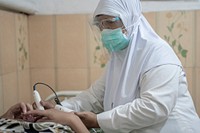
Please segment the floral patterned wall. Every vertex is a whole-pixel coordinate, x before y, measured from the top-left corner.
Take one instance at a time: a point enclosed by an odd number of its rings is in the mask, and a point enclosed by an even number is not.
[[[0,10],[0,113],[6,110],[12,105],[20,101],[29,102],[31,102],[31,89],[30,84],[29,63],[29,59],[28,32],[28,19],[27,15],[16,13],[9,12]]]
[[[164,36],[164,39],[169,43],[179,57],[181,57],[186,58],[188,50],[184,49],[182,45],[183,42],[181,42],[185,35],[186,35],[188,31],[187,27],[188,28],[183,19],[187,19],[187,15],[188,15],[185,11],[181,11],[179,12],[174,12],[176,13],[170,12],[166,13],[166,17],[168,22],[168,25],[166,27],[168,31],[168,35],[167,32]]]
[[[16,17],[16,39],[18,55],[18,66],[20,70],[22,70],[29,66],[29,62],[28,57],[29,59],[28,50],[28,39],[27,22],[27,16],[18,14],[18,15],[14,16]]]

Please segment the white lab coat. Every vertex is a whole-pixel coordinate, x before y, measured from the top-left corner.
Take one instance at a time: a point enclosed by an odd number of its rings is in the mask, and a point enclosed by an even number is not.
[[[200,122],[195,110],[191,97],[187,88],[187,83],[185,75],[181,67],[173,65],[164,65],[153,69],[144,74],[141,79],[139,85],[141,89],[137,98],[133,101],[128,102],[127,104],[118,106],[110,110],[104,112],[103,101],[108,101],[116,96],[112,95],[108,97],[104,97],[105,87],[105,77],[103,76],[96,82],[92,85],[90,89],[86,91],[74,98],[61,102],[66,107],[72,109],[76,111],[92,111],[98,113],[97,118],[99,125],[103,129],[105,133],[170,133],[200,133]]]

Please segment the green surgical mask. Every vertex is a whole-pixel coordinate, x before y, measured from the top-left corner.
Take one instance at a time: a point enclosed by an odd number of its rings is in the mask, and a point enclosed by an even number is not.
[[[125,34],[123,33],[121,28],[116,28],[118,29],[104,29],[101,33],[101,37],[102,37],[101,39],[103,43],[103,44],[107,49],[110,52],[115,52],[125,49],[129,44],[129,40]]]

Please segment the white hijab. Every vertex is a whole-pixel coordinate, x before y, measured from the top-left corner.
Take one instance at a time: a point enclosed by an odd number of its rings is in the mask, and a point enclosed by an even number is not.
[[[106,15],[115,16],[119,16],[121,19],[128,32],[128,37],[130,37],[130,44],[126,49],[119,52],[115,52],[111,53],[111,58],[107,65],[107,69],[105,89],[104,102],[104,107],[105,111],[126,103],[131,102],[139,96],[140,88],[139,82],[142,75],[151,69],[161,65],[168,64],[172,64],[181,66],[181,64],[174,52],[169,45],[156,34],[144,17],[141,12],[141,4],[139,0],[100,0],[100,1],[95,11],[94,16],[102,14]]]

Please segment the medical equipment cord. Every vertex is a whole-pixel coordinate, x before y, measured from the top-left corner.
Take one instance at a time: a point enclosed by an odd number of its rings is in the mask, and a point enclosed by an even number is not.
[[[58,104],[62,106],[62,105],[56,93],[53,88],[46,84],[41,82],[38,82],[34,84],[33,89],[34,90],[36,90],[36,87],[38,84],[47,86],[48,88],[52,90],[55,95],[54,102],[55,100],[56,104]]]

